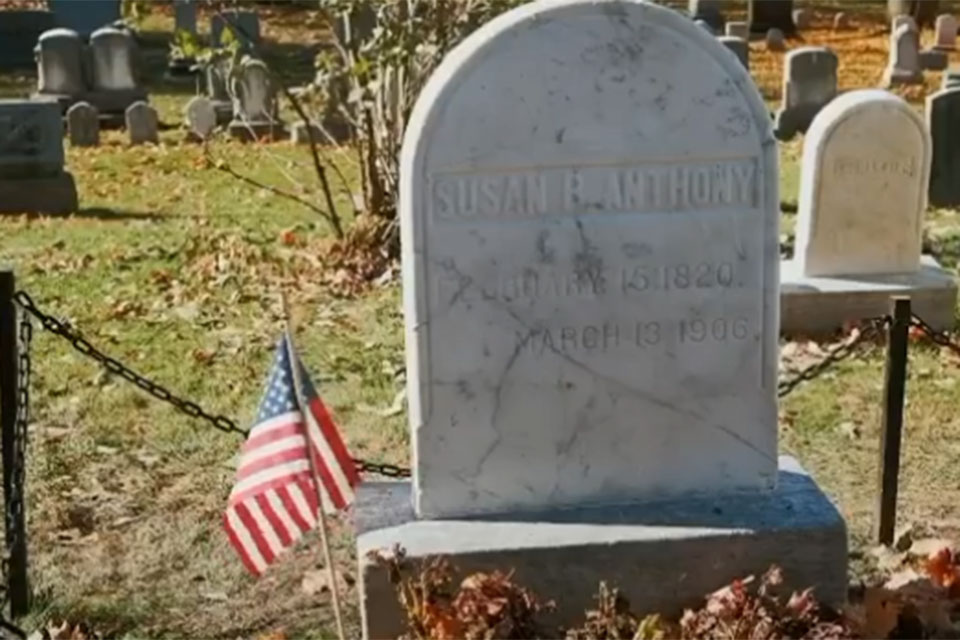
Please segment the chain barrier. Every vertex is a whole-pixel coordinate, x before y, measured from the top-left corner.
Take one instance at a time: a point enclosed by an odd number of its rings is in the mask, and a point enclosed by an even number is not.
[[[171,405],[188,416],[206,421],[209,425],[225,433],[230,433],[246,438],[247,431],[239,427],[235,421],[223,415],[215,415],[207,412],[196,403],[179,397],[163,386],[149,379],[99,350],[66,323],[41,311],[26,291],[18,291],[14,298],[21,308],[39,321],[46,330],[68,341],[75,350],[101,364],[108,372],[118,375],[158,399]],[[373,462],[355,458],[354,462],[361,473],[372,473],[387,477],[401,478],[410,477],[410,470],[393,464]],[[26,365],[29,369],[29,358]]]
[[[786,396],[803,383],[817,378],[833,366],[855,354],[859,345],[880,335],[890,322],[890,317],[882,316],[865,320],[866,327],[862,328],[858,333],[828,352],[825,357],[800,371],[792,377],[778,382],[778,399]]]
[[[960,345],[953,341],[948,333],[935,330],[922,318],[916,314],[912,314],[912,326],[918,327],[930,340],[940,346],[948,348],[956,355],[960,356]]]

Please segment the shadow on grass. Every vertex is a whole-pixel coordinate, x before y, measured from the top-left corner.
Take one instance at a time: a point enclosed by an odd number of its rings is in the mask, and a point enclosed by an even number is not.
[[[155,213],[124,210],[119,210],[103,207],[84,207],[64,217],[70,217],[108,221],[142,220],[151,221],[160,221],[173,216],[167,216]]]

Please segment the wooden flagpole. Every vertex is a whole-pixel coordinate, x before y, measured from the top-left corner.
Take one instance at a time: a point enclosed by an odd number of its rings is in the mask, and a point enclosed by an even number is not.
[[[324,507],[324,489],[313,459],[312,450],[309,440],[309,434],[306,429],[309,412],[309,408],[303,399],[299,362],[294,346],[292,319],[285,294],[282,294],[283,313],[285,318],[288,358],[292,374],[296,400],[301,412],[305,427],[305,435],[308,445],[308,458],[311,470],[317,490],[318,508],[318,518],[321,544],[329,577],[329,582],[339,640],[346,640],[343,623],[340,603],[339,590],[329,542],[326,515]]]

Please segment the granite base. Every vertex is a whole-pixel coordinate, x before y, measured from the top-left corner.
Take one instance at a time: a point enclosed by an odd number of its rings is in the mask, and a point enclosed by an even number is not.
[[[910,295],[913,311],[937,330],[953,329],[954,313],[957,296],[957,284],[952,274],[942,268],[932,257],[924,256],[920,271],[911,274],[804,277],[796,261],[781,262],[781,333],[813,335],[829,333],[842,328],[846,324],[889,314],[891,295]]]
[[[533,590],[542,599],[556,601],[557,609],[544,617],[545,624],[558,629],[581,621],[585,608],[590,608],[600,580],[621,589],[635,611],[679,615],[685,607],[698,606],[705,595],[739,577],[761,573],[775,563],[784,569],[789,588],[815,587],[820,600],[837,605],[845,601],[847,545],[844,520],[810,477],[793,458],[781,457],[777,489],[771,492],[718,497],[698,497],[637,505],[569,510],[530,515],[450,520],[418,521],[412,511],[410,482],[372,483],[360,486],[355,511],[359,565],[359,593],[365,638],[394,638],[404,631],[404,620],[385,571],[369,558],[369,553],[400,545],[412,560],[439,554],[449,557],[461,577],[475,571],[513,570],[517,581]]]
[[[65,214],[75,212],[78,207],[78,197],[75,183],[71,174],[64,172],[58,175],[50,177],[22,178],[0,178],[0,213]]]

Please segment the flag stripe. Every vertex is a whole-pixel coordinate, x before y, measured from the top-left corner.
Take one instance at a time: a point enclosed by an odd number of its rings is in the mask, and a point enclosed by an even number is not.
[[[224,527],[231,542],[247,569],[255,575],[260,575],[266,567],[266,563],[257,549],[252,539],[237,515],[235,508],[231,507],[224,513]]]
[[[285,508],[286,512],[295,523],[302,533],[309,530],[312,526],[309,521],[301,516],[298,508],[290,493],[290,486],[284,486],[275,490],[276,494],[282,502]]]
[[[280,519],[273,506],[268,499],[268,492],[256,496],[253,498],[263,517],[267,520],[267,524],[273,532],[279,543],[278,548],[274,551],[278,554],[284,549],[291,545],[294,541],[285,525]]]
[[[346,506],[347,502],[345,498],[351,491],[349,483],[343,473],[343,469],[338,465],[334,455],[323,436],[315,417],[312,412],[307,416],[306,427],[309,442],[313,451],[314,464],[326,489],[330,494],[333,503],[338,509]]]
[[[251,515],[245,503],[239,503],[234,508],[235,512],[242,525],[243,528],[248,534],[260,556],[266,564],[272,563],[275,558],[269,546],[264,539],[262,534],[259,530],[257,523]]]
[[[252,460],[242,460],[238,472],[238,479],[243,480],[253,475],[284,464],[307,459],[307,448],[305,440],[301,437],[295,440],[291,438],[293,449],[288,444],[287,448],[262,456],[258,456]]]
[[[272,487],[273,483],[280,482],[303,473],[309,474],[310,470],[309,460],[305,459],[296,460],[254,473],[240,480],[235,486],[231,495],[232,500],[236,496],[247,495],[252,491],[262,486],[266,489]]]
[[[310,410],[318,422],[324,438],[334,455],[348,482],[351,487],[356,486],[360,480],[354,463],[326,407],[319,396],[314,396],[308,402]]]
[[[272,557],[275,558],[282,552],[285,547],[281,542],[272,524],[262,511],[259,504],[258,499],[261,496],[255,496],[244,503],[257,527],[265,544],[266,544]]]
[[[302,519],[307,522],[309,527],[313,527],[317,521],[315,506],[310,504],[309,499],[304,495],[304,491],[300,484],[291,484],[288,489],[290,496],[294,503],[297,511]],[[314,493],[313,491],[306,491],[307,495]]]
[[[252,432],[250,438],[246,443],[244,447],[243,452],[254,451],[261,447],[276,441],[281,440],[294,435],[303,435],[299,412],[294,412],[279,426],[268,431],[258,433]]]
[[[279,497],[277,490],[268,490],[263,497],[269,507],[263,507],[264,511],[272,520],[276,520],[275,528],[287,547],[302,536],[301,530],[292,519],[285,505]]]

